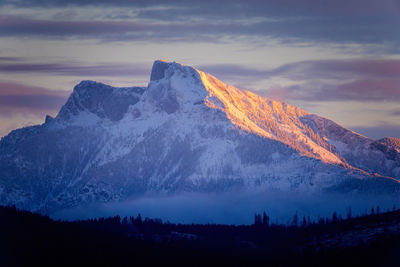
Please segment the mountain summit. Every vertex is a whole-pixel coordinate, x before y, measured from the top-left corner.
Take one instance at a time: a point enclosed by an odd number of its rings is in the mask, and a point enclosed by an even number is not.
[[[248,189],[264,187],[276,190],[308,192],[316,191],[394,193],[399,189],[400,167],[400,139],[390,138],[375,141],[344,128],[334,122],[285,103],[264,98],[252,92],[241,90],[226,84],[209,74],[188,66],[158,60],[154,62],[148,87],[117,88],[91,81],[83,81],[76,86],[55,119],[46,119],[45,124],[14,130],[0,141],[0,204],[14,204],[22,208],[47,212],[97,201],[105,202],[125,200],[129,197],[159,192],[173,194],[180,192],[216,192],[244,188]]]

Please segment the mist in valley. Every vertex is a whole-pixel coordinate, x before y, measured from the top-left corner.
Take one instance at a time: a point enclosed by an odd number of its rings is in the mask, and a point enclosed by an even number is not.
[[[84,206],[62,210],[50,215],[53,219],[68,220],[79,220],[102,217],[118,216],[136,216],[140,213],[143,218],[159,218],[167,222],[189,224],[193,223],[204,224],[210,223],[223,224],[253,224],[254,214],[265,212],[270,216],[272,223],[281,224],[291,224],[296,212],[299,218],[309,215],[312,220],[316,220],[320,217],[332,217],[333,212],[337,212],[338,216],[346,217],[350,208],[352,216],[356,216],[371,213],[372,208],[376,212],[378,205],[380,212],[391,210],[400,206],[399,197],[358,194],[346,194],[314,193],[307,194],[303,193],[283,192],[261,190],[257,192],[243,191],[220,193],[185,193],[177,195],[154,196],[150,195],[121,202],[105,203],[95,203]]]

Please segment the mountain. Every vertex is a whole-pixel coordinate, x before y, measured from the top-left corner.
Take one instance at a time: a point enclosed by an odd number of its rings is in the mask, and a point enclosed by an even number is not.
[[[306,192],[323,191],[345,192],[396,193],[399,188],[400,168],[400,139],[388,138],[375,141],[342,127],[334,122],[285,103],[264,98],[254,93],[225,84],[211,75],[189,66],[161,61],[154,61],[150,81],[147,87],[116,88],[92,81],[83,81],[76,86],[66,103],[55,118],[47,116],[44,124],[15,130],[0,140],[0,204],[14,204],[21,208],[45,212],[95,202],[121,201],[130,197],[148,194],[190,192],[218,192],[244,188],[248,189],[267,188],[276,190]]]

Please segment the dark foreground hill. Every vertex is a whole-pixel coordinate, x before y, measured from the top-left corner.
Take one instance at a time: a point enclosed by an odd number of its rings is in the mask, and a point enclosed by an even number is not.
[[[318,222],[313,222],[306,218],[293,217],[293,226],[270,225],[267,217],[255,216],[255,224],[247,226],[209,225],[187,225],[164,223],[159,220],[143,219],[139,216],[122,218],[116,217],[74,222],[65,222],[55,221],[47,217],[9,207],[0,207],[0,266],[148,266],[152,265],[199,266],[241,266],[262,265],[285,266],[289,265],[330,266],[398,266],[400,262],[398,255],[400,251],[400,210],[382,213],[376,211],[372,214],[356,218],[350,218],[343,220],[335,215],[328,219],[321,218]]]

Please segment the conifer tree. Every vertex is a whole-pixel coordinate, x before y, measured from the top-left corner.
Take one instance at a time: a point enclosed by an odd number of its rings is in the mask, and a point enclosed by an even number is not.
[[[265,213],[267,212],[263,212],[263,216],[262,223],[264,226],[269,226],[269,216]]]
[[[298,225],[298,213],[297,210],[293,218],[292,225],[297,227]]]

